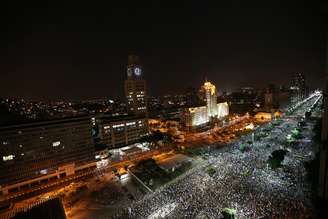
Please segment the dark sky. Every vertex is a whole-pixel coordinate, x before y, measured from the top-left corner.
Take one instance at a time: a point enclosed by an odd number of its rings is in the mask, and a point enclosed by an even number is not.
[[[35,3],[28,1],[17,2],[9,1],[2,24],[4,34],[0,35],[0,96],[16,96],[37,99],[59,99],[63,98],[76,99],[122,96],[128,54],[132,52],[140,56],[151,95],[180,92],[189,86],[199,87],[205,77],[214,82],[218,89],[229,91],[239,86],[265,87],[268,83],[288,83],[293,72],[304,72],[311,87],[321,86],[323,76],[326,15],[326,5],[317,5],[311,0],[306,4],[301,1],[255,1],[232,1],[214,5],[199,1],[174,1],[174,5],[166,1],[132,1],[120,1],[75,1],[43,1]]]

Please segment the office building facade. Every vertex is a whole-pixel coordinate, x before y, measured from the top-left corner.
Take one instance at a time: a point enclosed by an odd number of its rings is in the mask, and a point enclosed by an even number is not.
[[[295,73],[293,76],[291,83],[290,89],[292,93],[292,103],[295,103],[304,99],[305,99],[308,94],[308,86],[307,88],[305,77],[303,73]]]
[[[210,120],[209,116],[208,115],[208,110],[207,106],[200,106],[198,107],[194,107],[186,108],[182,115],[182,122],[185,124],[186,128],[190,130],[197,127],[206,125]]]
[[[140,138],[148,134],[148,120],[143,117],[131,116],[109,117],[103,116],[96,119],[99,131],[100,142],[107,145],[109,149],[120,148],[130,144],[132,144],[140,140]]]
[[[2,194],[6,194],[35,185],[37,186],[40,182],[52,179],[56,179],[68,176],[73,175],[77,172],[89,169],[94,167],[95,152],[91,134],[91,122],[89,117],[78,117],[76,118],[64,119],[10,126],[0,128],[0,152],[1,156],[0,163],[0,186]]]
[[[229,106],[227,102],[222,102],[224,103],[218,103],[217,106],[217,118],[221,118],[229,115]]]

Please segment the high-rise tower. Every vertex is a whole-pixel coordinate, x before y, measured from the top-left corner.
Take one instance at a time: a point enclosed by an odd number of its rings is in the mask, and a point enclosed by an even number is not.
[[[215,85],[208,81],[206,81],[202,87],[203,93],[204,91],[205,99],[207,104],[208,116],[211,117],[217,117],[218,112],[217,111],[217,91]]]
[[[129,55],[128,57],[127,74],[127,78],[125,81],[125,95],[127,100],[127,104],[129,113],[133,113],[133,114],[141,116],[142,115],[146,116],[147,115],[147,111],[146,88],[146,82],[143,78],[142,66],[141,65],[139,59],[139,57],[135,55]]]
[[[308,88],[307,88],[304,74],[300,73],[295,73],[293,76],[291,83],[291,87],[290,87],[292,91],[292,102],[297,102],[302,100],[307,96],[308,92]]]

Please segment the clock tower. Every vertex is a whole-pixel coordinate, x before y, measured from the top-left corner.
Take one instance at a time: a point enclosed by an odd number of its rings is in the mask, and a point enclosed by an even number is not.
[[[127,78],[125,81],[125,94],[127,102],[128,110],[129,113],[134,114],[140,116],[146,116],[147,114],[147,110],[146,87],[146,82],[143,78],[143,74],[142,67],[140,63],[139,57],[135,55],[129,55],[128,57],[127,74]]]
[[[139,60],[139,57],[135,55],[129,55],[128,57],[127,74],[127,78],[130,79],[142,79],[143,72],[142,71],[142,67]]]

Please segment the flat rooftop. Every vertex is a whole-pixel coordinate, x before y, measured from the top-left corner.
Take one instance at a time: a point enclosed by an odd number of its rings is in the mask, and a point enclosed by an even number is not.
[[[92,116],[78,116],[76,117],[69,117],[57,119],[41,121],[33,121],[25,123],[18,124],[5,126],[0,126],[0,131],[5,131],[13,129],[22,128],[32,128],[40,126],[49,126],[53,125],[62,124],[73,122],[78,122],[91,120]],[[90,122],[91,124],[91,121]]]

